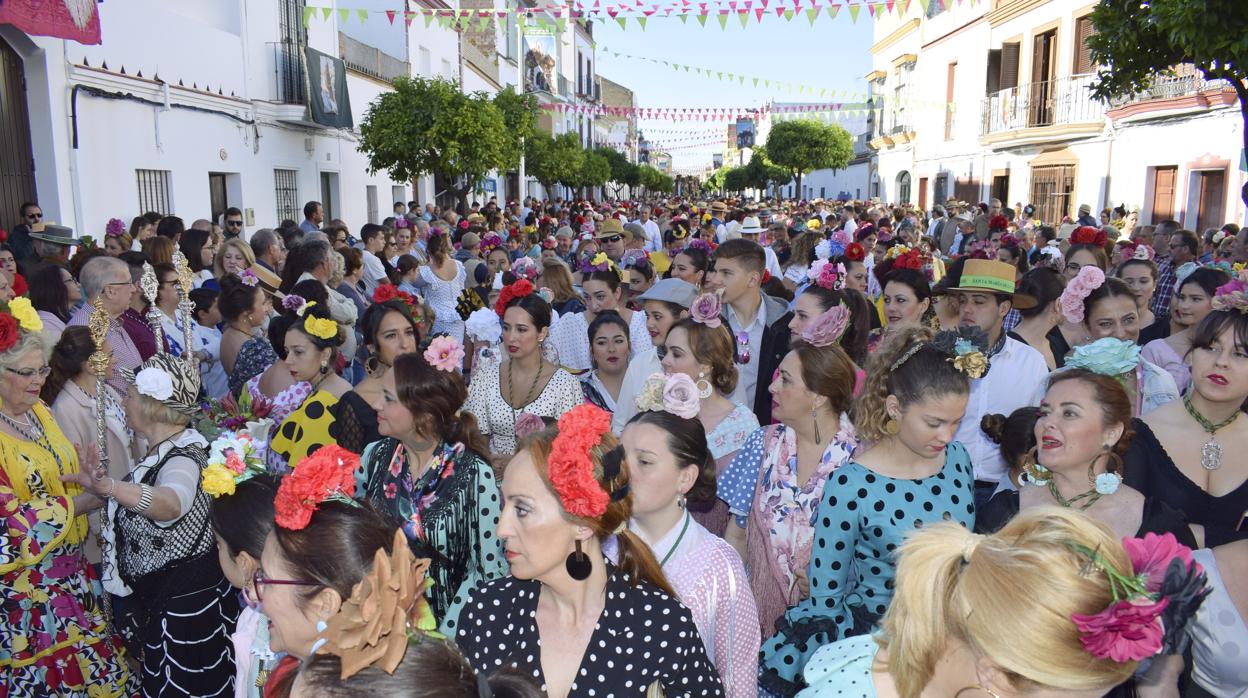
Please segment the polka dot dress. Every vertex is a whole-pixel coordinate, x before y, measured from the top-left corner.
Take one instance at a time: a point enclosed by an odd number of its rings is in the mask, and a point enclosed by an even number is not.
[[[1248,695],[1248,623],[1240,615],[1223,579],[1212,549],[1193,550],[1193,559],[1204,568],[1213,591],[1201,606],[1190,632],[1192,638],[1193,678],[1197,684],[1219,698]]]
[[[667,698],[724,696],[720,678],[705,653],[705,649],[689,611],[677,601],[645,583],[635,586],[628,576],[611,567],[605,607],[594,630],[569,693],[569,698],[604,698],[614,696],[646,696],[647,687],[658,680]],[[545,692],[536,615],[541,583],[531,580],[520,580],[510,576],[477,586],[461,613],[455,641],[476,671],[488,672],[508,664],[532,676]]]
[[[866,634],[885,611],[892,599],[895,570],[895,551],[908,533],[927,524],[953,520],[969,528],[974,528],[973,471],[967,451],[956,441],[946,446],[944,466],[935,475],[919,480],[893,479],[851,461],[830,476],[818,511],[813,552],[809,568],[810,596],[788,611],[778,625],[778,633],[763,643],[761,684],[779,695],[793,695],[799,676],[812,654],[822,645],[853,635]]]
[[[811,659],[804,674],[809,687],[798,694],[799,698],[819,698],[824,697],[847,698],[875,698],[876,694],[871,670],[879,647],[872,637],[863,635],[851,638],[821,647]]]

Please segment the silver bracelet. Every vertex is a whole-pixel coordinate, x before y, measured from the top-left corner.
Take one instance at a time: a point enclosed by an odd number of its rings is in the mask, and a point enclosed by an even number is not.
[[[135,506],[129,508],[129,510],[135,513],[142,514],[150,507],[153,499],[152,488],[145,484],[140,484],[141,492],[140,498],[138,502]]]

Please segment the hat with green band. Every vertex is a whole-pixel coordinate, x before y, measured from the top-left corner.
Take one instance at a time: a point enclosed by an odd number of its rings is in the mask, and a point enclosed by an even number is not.
[[[1018,309],[1028,309],[1037,306],[1037,300],[1030,295],[1017,293],[1015,280],[1017,268],[1010,264],[996,260],[968,259],[965,264],[957,287],[947,289],[947,293],[961,292],[1002,294],[1011,296],[1012,306]]]

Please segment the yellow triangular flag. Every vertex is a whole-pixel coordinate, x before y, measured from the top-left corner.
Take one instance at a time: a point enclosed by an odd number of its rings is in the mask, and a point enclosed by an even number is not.
[[[323,21],[327,21],[332,13],[333,9],[329,7],[321,8]]]
[[[839,11],[840,7],[839,5],[832,5],[826,8],[826,12],[831,19],[835,19]]]
[[[805,10],[811,26],[814,24],[817,17],[819,13],[819,9],[816,7]]]
[[[848,9],[853,23],[856,23],[861,9],[860,5],[852,3],[848,5]]]
[[[369,11],[366,9],[357,9],[356,12],[360,22],[362,23],[366,21],[369,15]]]
[[[622,30],[626,28],[626,17],[617,17],[616,20],[620,26]]]
[[[783,13],[783,17],[784,17],[786,21],[791,21],[794,15],[794,11],[790,9],[786,9]]]
[[[637,22],[644,32],[646,26],[647,18],[643,16],[637,18]]]
[[[698,21],[700,25],[704,27],[707,19],[707,15],[703,14],[695,16]]]
[[[338,13],[340,18],[340,23],[344,24],[347,22],[350,11],[349,9],[343,8],[344,9],[339,9]]]

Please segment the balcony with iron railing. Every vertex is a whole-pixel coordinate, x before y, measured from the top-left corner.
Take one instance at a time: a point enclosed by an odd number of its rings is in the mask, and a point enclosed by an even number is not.
[[[569,80],[564,76],[560,75],[557,80],[558,84],[558,96],[567,98],[572,97],[572,87]]]
[[[1096,76],[1091,74],[1079,74],[1046,81],[1029,83],[1001,90],[986,96],[982,102],[980,140],[984,144],[1039,142],[1089,136],[1100,132],[1103,127],[1106,103],[1092,97],[1089,89]]]
[[[410,76],[411,72],[409,63],[386,53],[339,31],[339,51],[346,67],[354,71],[388,82],[400,76]]]
[[[1117,120],[1148,114],[1172,114],[1177,111],[1197,111],[1211,107],[1233,105],[1237,99],[1233,87],[1229,82],[1219,79],[1209,80],[1192,64],[1183,64],[1166,73],[1156,75],[1148,87],[1126,95],[1119,95],[1109,100],[1110,116]]]
[[[283,41],[281,42],[267,42],[272,59],[274,80],[273,87],[274,101],[287,105],[306,105],[306,87],[303,58],[306,46],[300,43]]]

